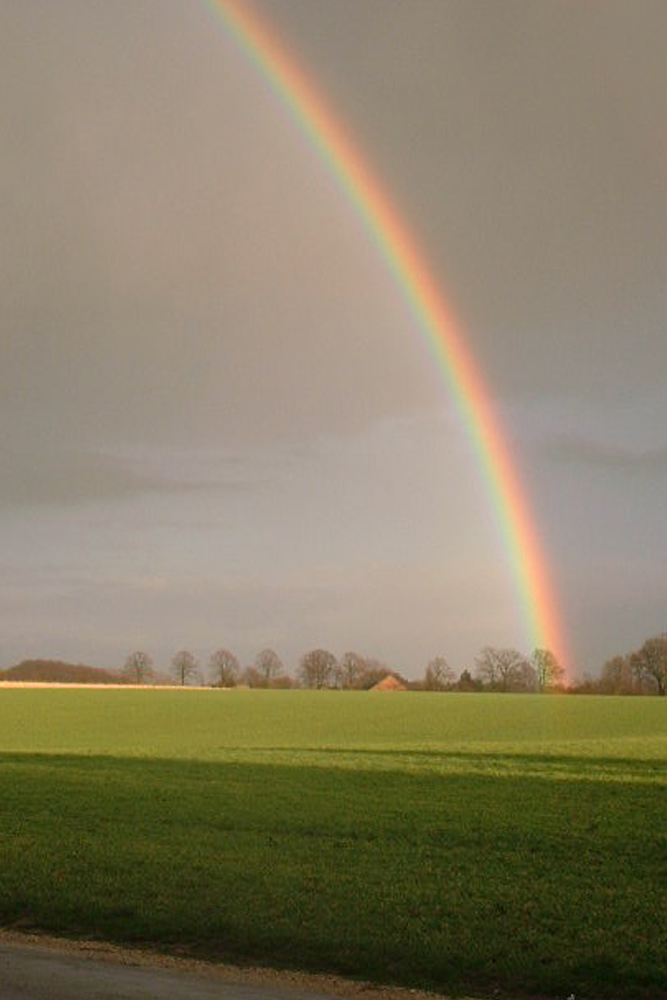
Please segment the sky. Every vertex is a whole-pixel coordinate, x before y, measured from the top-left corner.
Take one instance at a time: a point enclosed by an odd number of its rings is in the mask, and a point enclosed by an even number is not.
[[[488,644],[529,650],[525,616],[494,509],[466,428],[407,305],[351,202],[285,106],[202,0],[3,0],[0,15],[0,667],[36,655],[117,667],[134,648],[146,649],[161,668],[183,647],[204,661],[221,645],[249,664],[262,647],[275,647],[290,670],[314,646],[373,655],[413,678],[438,654],[460,671]],[[363,151],[417,240],[483,374],[533,511],[577,674],[596,673],[607,658],[667,629],[667,392],[667,61],[667,5],[661,0],[503,0],[254,0]]]

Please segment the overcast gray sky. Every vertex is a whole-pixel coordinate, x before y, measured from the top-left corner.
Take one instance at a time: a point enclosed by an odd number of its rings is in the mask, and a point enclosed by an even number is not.
[[[0,666],[38,654],[115,667],[135,647],[146,648],[162,667],[183,646],[203,658],[223,644],[248,663],[262,646],[274,645],[289,667],[312,645],[372,654],[414,677],[436,653],[461,670],[485,644],[527,647],[525,626],[493,511],[460,420],[393,282],[350,205],[305,137],[248,60],[198,0],[4,0],[0,8],[0,459]],[[667,5],[661,0],[580,0],[264,0],[257,2],[358,141],[408,221],[462,322],[508,432],[539,525],[577,668],[581,672],[667,628],[667,392],[667,60]]]

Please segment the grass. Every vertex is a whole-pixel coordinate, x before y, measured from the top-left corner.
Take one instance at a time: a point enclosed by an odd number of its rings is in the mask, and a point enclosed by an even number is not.
[[[0,922],[73,935],[89,935],[221,958],[319,970],[456,992],[619,998],[667,997],[667,703],[657,699],[255,692],[13,691],[0,691]]]

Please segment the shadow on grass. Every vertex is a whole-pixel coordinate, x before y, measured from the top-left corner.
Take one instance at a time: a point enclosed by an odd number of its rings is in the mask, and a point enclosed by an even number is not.
[[[453,991],[659,998],[667,981],[667,911],[664,892],[667,795],[661,786],[572,779],[564,783],[526,774],[441,773],[313,767],[294,764],[178,761],[115,757],[9,753],[0,756],[0,920],[72,935],[89,935],[237,961],[254,961]],[[516,755],[456,754],[459,758],[516,760]],[[529,754],[531,765],[545,762]]]

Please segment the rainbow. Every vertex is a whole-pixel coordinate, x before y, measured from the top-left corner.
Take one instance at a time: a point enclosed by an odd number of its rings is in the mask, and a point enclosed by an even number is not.
[[[499,523],[520,598],[530,643],[535,647],[551,649],[569,676],[569,660],[566,641],[540,540],[530,506],[489,393],[458,325],[409,229],[384,190],[359,149],[268,21],[259,15],[246,0],[200,0],[212,12],[280,98],[339,183],[373,239],[408,304],[465,423]]]

